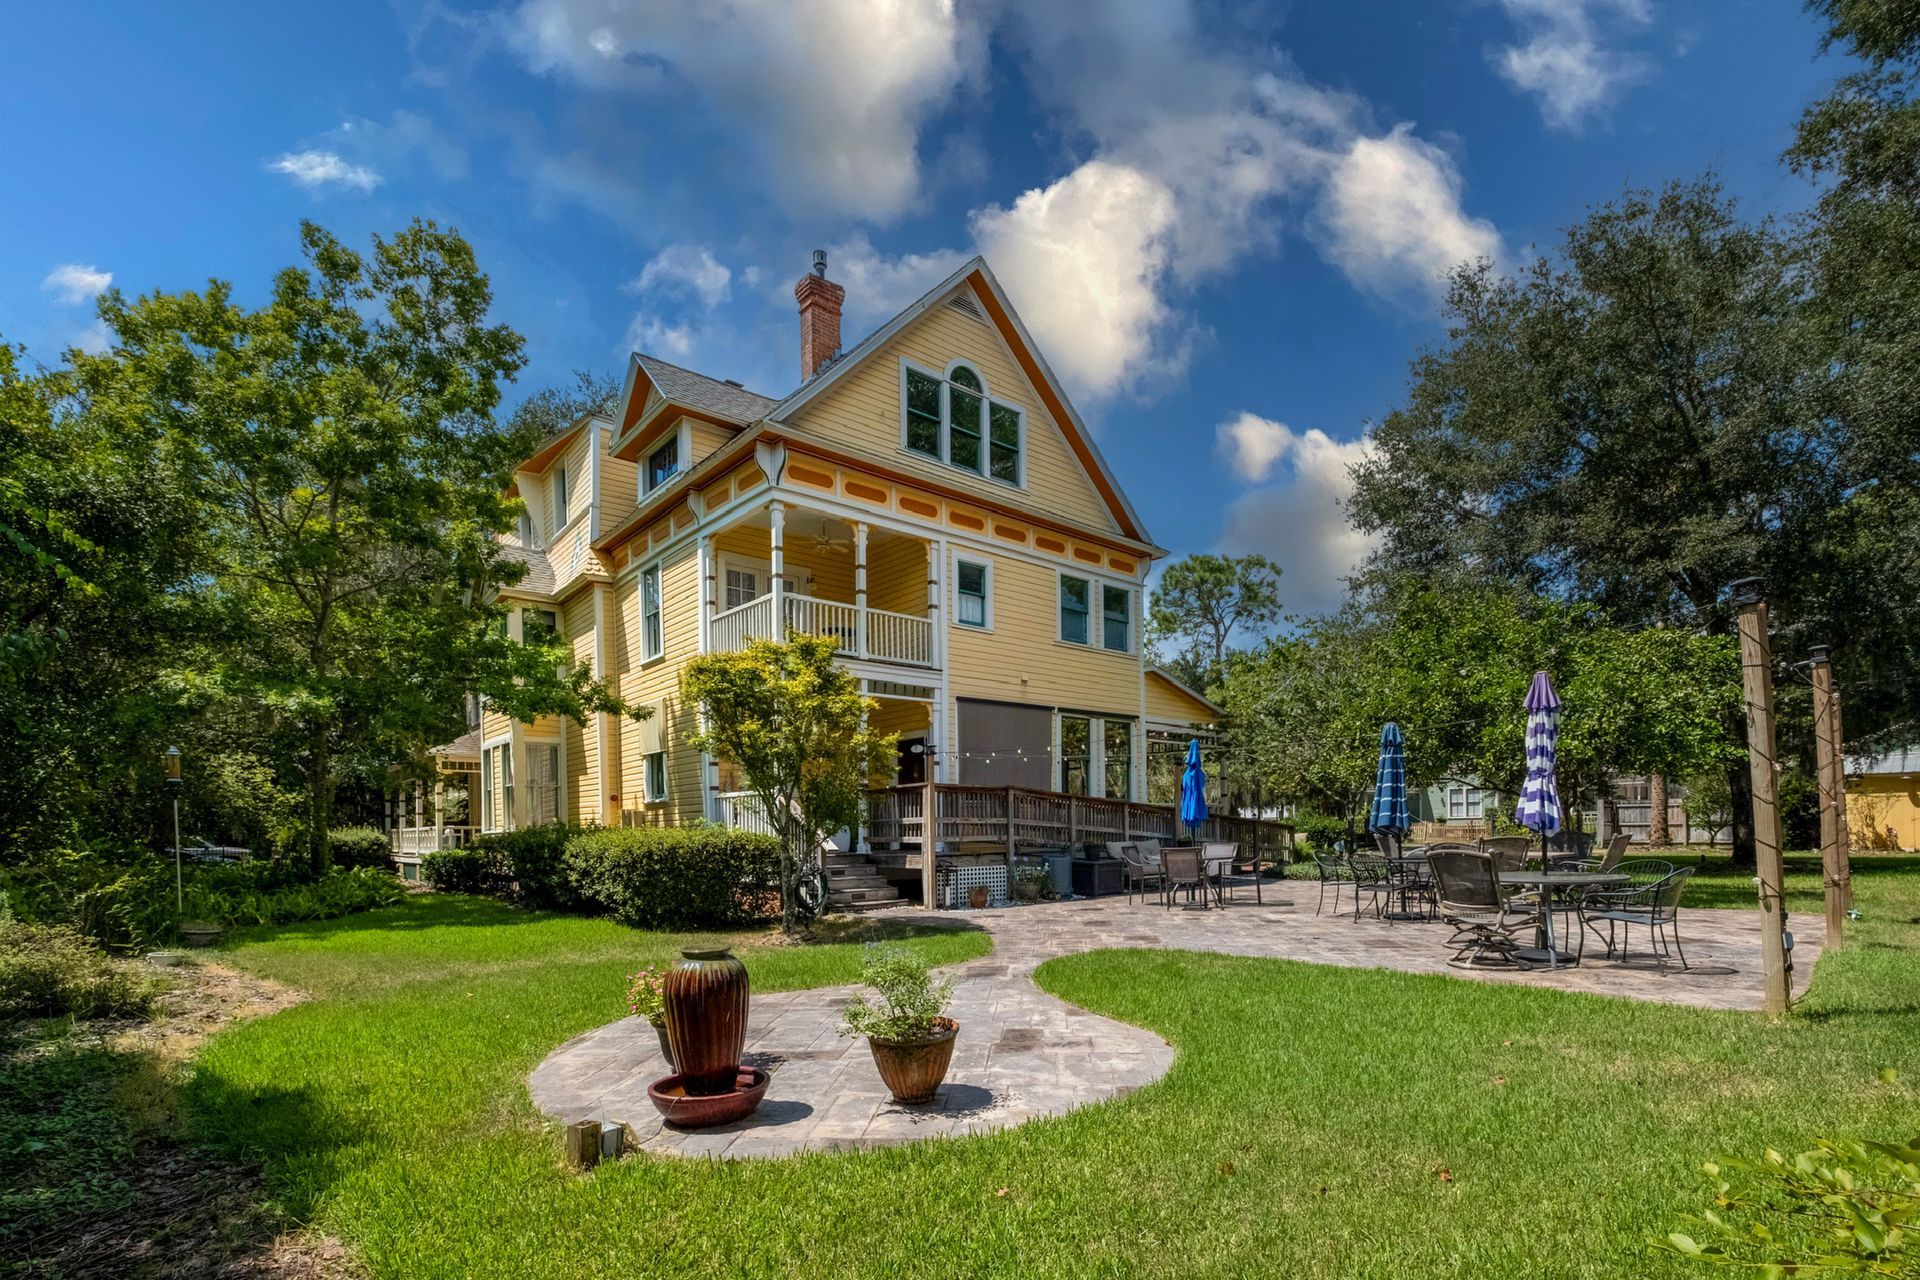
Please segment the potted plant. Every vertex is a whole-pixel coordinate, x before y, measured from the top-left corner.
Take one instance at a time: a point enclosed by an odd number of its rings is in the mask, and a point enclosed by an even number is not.
[[[665,972],[652,964],[629,976],[628,1002],[631,1013],[651,1026],[656,1033],[661,1054],[670,1070],[674,1068],[674,1060],[667,1031],[664,992]]]
[[[224,931],[221,925],[201,919],[182,921],[178,927],[182,940],[190,947],[207,947],[216,944],[220,939]]]
[[[958,1025],[943,1014],[952,994],[952,981],[934,982],[927,962],[897,944],[869,944],[862,964],[861,981],[875,996],[857,995],[845,1009],[841,1034],[865,1036],[879,1073],[896,1103],[915,1104],[931,1101],[948,1072]]]
[[[1011,887],[1014,898],[1022,902],[1031,903],[1050,896],[1052,880],[1048,867],[1041,864],[1027,864],[1015,868]]]

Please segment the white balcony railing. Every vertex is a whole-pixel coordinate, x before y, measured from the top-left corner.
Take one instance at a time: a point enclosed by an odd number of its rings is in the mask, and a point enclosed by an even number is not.
[[[747,792],[722,792],[718,797],[721,824],[729,828],[765,835],[778,835],[757,795]]]
[[[464,847],[475,832],[475,828],[467,825],[444,825],[437,830],[433,827],[401,827],[391,832],[394,853],[410,855],[422,854],[438,850]]]
[[[932,622],[926,618],[789,593],[783,595],[786,634],[798,632],[823,635],[838,640],[842,652],[850,656],[928,667],[934,664]],[[713,651],[738,651],[752,638],[774,639],[772,596],[765,595],[714,616],[708,633]]]

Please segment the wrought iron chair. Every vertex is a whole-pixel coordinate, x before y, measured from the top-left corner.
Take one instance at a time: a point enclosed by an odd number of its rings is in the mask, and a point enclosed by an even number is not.
[[[1136,844],[1124,843],[1118,847],[1122,862],[1123,885],[1130,903],[1136,891],[1142,900],[1146,898],[1149,886],[1164,885],[1164,874],[1158,863],[1149,863],[1143,853]]]
[[[1392,874],[1392,866],[1384,856],[1376,852],[1356,851],[1347,854],[1346,859],[1355,893],[1354,917],[1357,922],[1363,908],[1362,898],[1370,899],[1377,918],[1382,918],[1385,903],[1393,894],[1395,887]]]
[[[1230,897],[1234,891],[1231,878],[1235,863],[1239,860],[1239,847],[1237,843],[1224,841],[1202,842],[1203,863],[1219,866],[1220,886],[1223,893]],[[1257,867],[1252,881],[1257,901],[1260,896],[1260,887]]]
[[[1333,914],[1338,915],[1340,911],[1339,898],[1342,890],[1354,886],[1353,875],[1344,858],[1337,852],[1326,852],[1314,851],[1311,856],[1316,868],[1319,885],[1319,896],[1316,902],[1316,916],[1321,913],[1329,888],[1333,890]]]
[[[1563,869],[1607,873],[1615,872],[1631,842],[1631,836],[1626,833],[1617,833],[1611,837],[1605,850],[1600,858],[1564,856],[1556,856],[1548,860],[1553,869]]]
[[[1657,957],[1677,952],[1683,968],[1689,968],[1677,927],[1678,909],[1687,883],[1695,869],[1685,866],[1653,882],[1614,889],[1595,889],[1582,898],[1582,946],[1586,928],[1599,935],[1598,923],[1606,923],[1607,956],[1612,959],[1617,931],[1622,960],[1626,958],[1631,929],[1636,924],[1649,929],[1649,947]]]
[[[1532,850],[1533,840],[1527,836],[1503,836],[1485,838],[1478,842],[1479,851],[1492,855],[1499,870],[1515,871],[1523,870]]]
[[[1455,950],[1448,964],[1469,969],[1484,964],[1528,968],[1528,964],[1517,955],[1523,934],[1530,934],[1541,922],[1538,902],[1510,898],[1499,881],[1499,870],[1490,854],[1458,846],[1445,846],[1429,851],[1441,919],[1455,930],[1446,943]]]
[[[1183,888],[1187,890],[1190,905],[1197,891],[1203,908],[1208,906],[1204,863],[1199,848],[1167,848],[1162,853],[1160,863],[1163,876],[1163,897],[1166,907],[1171,909],[1175,892]]]

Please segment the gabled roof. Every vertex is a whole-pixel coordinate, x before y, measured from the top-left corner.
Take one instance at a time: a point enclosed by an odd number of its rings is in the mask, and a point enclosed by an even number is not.
[[[713,414],[745,426],[765,415],[777,403],[774,399],[755,393],[735,383],[710,377],[681,367],[644,353],[635,353],[634,361],[665,399],[675,404]]]
[[[1148,676],[1157,676],[1178,691],[1210,709],[1217,714],[1224,714],[1224,709],[1203,695],[1185,684],[1163,668],[1158,666],[1150,666],[1147,670]]]
[[[1856,775],[1898,775],[1920,773],[1920,745],[1891,751],[1874,756],[1857,756],[1848,758],[1845,772]]]
[[[502,545],[503,558],[526,565],[528,569],[517,583],[506,585],[502,589],[511,593],[550,596],[556,585],[551,565],[545,553],[508,543]]]
[[[867,337],[794,392],[767,411],[765,417],[781,422],[883,347],[909,325],[969,282],[976,288],[994,324],[1035,387],[1125,535],[1149,545],[1152,540],[1093,441],[1092,435],[1010,304],[983,257],[975,256],[932,290]]]

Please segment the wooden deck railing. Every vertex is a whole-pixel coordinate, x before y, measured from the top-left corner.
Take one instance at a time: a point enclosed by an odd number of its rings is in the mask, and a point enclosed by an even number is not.
[[[937,809],[936,845],[992,846],[1012,853],[1037,848],[1085,846],[1140,838],[1233,841],[1250,850],[1256,838],[1265,858],[1277,858],[1292,845],[1292,828],[1288,823],[1226,816],[1211,817],[1190,834],[1178,821],[1175,807],[1020,788],[939,784],[932,789]],[[926,834],[927,786],[909,785],[868,791],[866,836],[875,849],[923,848]]]

